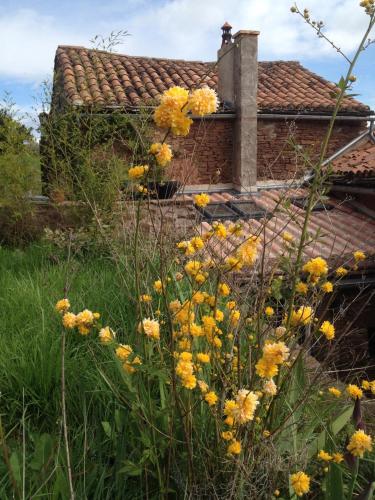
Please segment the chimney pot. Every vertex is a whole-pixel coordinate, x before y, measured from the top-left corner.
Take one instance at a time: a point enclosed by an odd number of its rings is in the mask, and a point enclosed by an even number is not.
[[[222,32],[222,43],[221,47],[230,43],[232,39],[232,36],[231,32],[232,26],[227,22],[225,22],[221,28]]]

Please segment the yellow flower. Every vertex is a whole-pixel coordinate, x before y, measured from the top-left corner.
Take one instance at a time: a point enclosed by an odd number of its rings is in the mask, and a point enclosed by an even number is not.
[[[333,289],[333,286],[331,282],[327,281],[321,285],[321,288],[324,293],[332,293]]]
[[[275,383],[272,378],[269,380],[265,381],[264,385],[263,386],[263,391],[267,394],[273,396],[275,396],[277,393],[277,387]]]
[[[319,277],[328,273],[328,266],[326,261],[322,258],[320,257],[316,257],[307,262],[302,268],[304,272],[306,272],[311,275],[309,276]]]
[[[231,301],[227,302],[226,306],[229,310],[233,310],[236,306],[236,302],[234,301]]]
[[[170,126],[172,134],[176,136],[185,136],[189,134],[191,124],[193,123],[193,120],[188,117],[183,112],[175,111],[171,116],[171,124]]]
[[[88,327],[91,326],[94,321],[94,317],[92,312],[90,310],[86,309],[85,309],[77,315],[76,320],[78,326],[84,326]]]
[[[348,445],[347,450],[354,456],[362,458],[366,450],[367,451],[372,451],[372,440],[371,436],[367,435],[363,430],[357,430],[351,437]]]
[[[334,396],[338,398],[342,395],[341,391],[335,387],[330,387],[329,389],[328,387],[328,392]]]
[[[273,494],[275,497],[279,497],[280,496],[280,492],[277,488],[276,490],[274,490]]]
[[[275,376],[278,372],[278,365],[269,360],[264,358],[261,358],[255,366],[256,368],[256,373],[262,378],[268,378],[270,379]]]
[[[141,302],[148,303],[152,301],[152,297],[151,296],[147,294],[144,294],[140,296],[140,300]]]
[[[337,268],[335,272],[337,277],[342,277],[348,274],[347,268],[346,270],[344,267],[340,267],[338,268]]]
[[[188,375],[182,379],[181,380],[182,385],[186,388],[190,390],[194,389],[196,387],[197,381],[195,375]]]
[[[201,237],[196,237],[198,236],[194,237],[190,240],[190,243],[197,252],[203,248],[204,248],[204,243]]]
[[[341,463],[344,459],[344,458],[343,454],[336,452],[338,453],[333,453],[332,456],[333,462],[337,463],[337,464]]]
[[[209,391],[211,392],[207,392],[204,397],[205,401],[210,405],[208,406],[212,406],[216,404],[218,400],[218,397],[214,391]]]
[[[199,388],[200,389],[202,393],[206,393],[208,390],[208,384],[205,382],[201,380],[198,380],[198,384]]]
[[[293,489],[297,496],[303,496],[304,494],[309,492],[310,488],[310,478],[308,475],[301,471],[298,472],[290,476],[291,486],[292,484]]]
[[[215,312],[215,320],[218,322],[222,322],[224,318],[224,314],[220,309],[216,309]]]
[[[265,312],[266,316],[270,316],[269,317],[274,315],[274,309],[272,307],[268,306],[265,308]]]
[[[255,236],[249,236],[247,240],[239,246],[237,250],[236,255],[242,265],[249,267],[253,266],[256,260],[258,250],[259,238]]]
[[[225,258],[225,265],[228,271],[238,271],[242,269],[243,265],[243,264],[240,259],[234,256],[229,256]]]
[[[290,323],[291,326],[299,326],[303,325],[305,326],[311,323],[313,319],[313,309],[309,306],[302,306],[296,311],[292,311],[292,313]]]
[[[201,116],[214,113],[217,111],[218,105],[218,100],[216,92],[208,87],[207,85],[202,88],[196,89],[190,94],[188,105],[189,109],[194,115]]]
[[[241,223],[231,223],[228,228],[229,233],[233,235],[238,237],[243,235],[244,231],[243,232],[243,227]]]
[[[328,462],[332,460],[334,458],[331,455],[323,450],[319,450],[321,451],[318,454],[318,458],[324,461]]]
[[[228,447],[227,449],[227,453],[231,455],[239,455],[241,452],[241,444],[238,440],[234,440]]]
[[[240,319],[241,314],[239,310],[237,309],[233,310],[232,309],[230,316],[230,320],[231,326],[237,325]]]
[[[161,294],[163,289],[162,281],[160,280],[156,280],[154,283],[153,287],[154,287],[155,292]]]
[[[139,322],[138,329],[139,334],[144,332],[146,336],[152,339],[156,340],[160,339],[160,326],[158,321],[157,320],[153,320],[149,318],[145,319],[144,318],[140,324]]]
[[[235,422],[239,424],[243,424],[251,420],[253,420],[255,411],[259,403],[257,394],[251,391],[244,389],[240,389],[237,394],[234,400],[226,400],[224,407],[224,415],[228,416],[233,418]]]
[[[262,434],[263,434],[263,437],[268,438],[271,434],[269,430],[264,430]]]
[[[356,262],[358,262],[364,260],[365,260],[366,256],[364,252],[359,250],[358,250],[353,253],[353,256]]]
[[[308,291],[308,285],[305,283],[301,281],[296,284],[296,292],[305,295]]]
[[[216,236],[221,239],[225,239],[227,236],[227,231],[225,226],[224,225],[224,224],[216,222],[212,224],[213,229]]]
[[[137,188],[138,192],[145,195],[148,193],[148,189],[144,186],[142,185],[138,185]]]
[[[68,329],[74,329],[77,324],[77,319],[76,315],[70,312],[68,312],[63,315],[63,317],[62,322],[64,327]]]
[[[371,389],[371,385],[369,381],[367,380],[363,380],[361,383],[361,385],[362,389],[366,390],[370,390]]]
[[[64,313],[69,310],[70,306],[70,303],[68,299],[67,298],[63,298],[56,303],[55,308],[57,312]]]
[[[210,201],[210,196],[206,193],[202,193],[194,196],[194,203],[199,207],[204,208]]]
[[[189,95],[189,91],[179,86],[174,86],[165,91],[164,92],[161,98],[161,103],[168,102],[170,107],[180,110],[187,104]]]
[[[138,165],[140,166],[135,166],[129,169],[128,174],[130,179],[133,180],[139,179],[141,178],[148,172],[149,168],[147,165]]]
[[[230,293],[230,288],[227,284],[223,283],[220,283],[218,287],[218,293],[222,296],[228,296]]]
[[[191,299],[193,304],[202,304],[205,300],[205,296],[203,292],[198,291],[196,292],[195,292]]]
[[[334,339],[335,335],[335,329],[333,324],[332,324],[328,321],[324,321],[321,326],[319,330],[320,332],[324,334],[327,340],[331,340]]]
[[[198,353],[197,356],[197,360],[202,363],[210,363],[210,355],[206,353]]]
[[[99,338],[100,342],[105,344],[113,341],[115,337],[115,333],[107,326],[107,327],[101,329],[99,333]]]
[[[165,143],[161,144],[162,143],[153,143],[150,148],[150,153],[154,155],[157,162],[159,166],[165,167],[171,160],[173,156],[172,151],[170,146]]]
[[[126,362],[122,364],[124,371],[128,373],[129,374],[131,374],[135,372],[136,371],[135,369],[130,363]]]
[[[286,333],[286,328],[282,326],[280,326],[275,328],[275,335],[278,339],[279,338],[283,337]]]
[[[78,330],[81,335],[88,335],[90,332],[90,328],[87,326],[83,324],[79,324],[81,325],[78,325]]]
[[[361,399],[363,396],[363,392],[357,385],[353,384],[349,384],[346,388],[346,390],[349,396],[354,399]]]
[[[228,441],[233,439],[233,432],[231,431],[223,431],[221,434],[222,439]]]
[[[100,319],[100,315],[101,317],[100,313],[96,312],[94,312],[93,315],[94,320],[96,320]]]
[[[188,261],[185,266],[184,268],[187,274],[191,275],[192,276],[196,276],[199,272],[201,268],[202,264],[200,261]]]
[[[284,231],[282,234],[282,237],[284,241],[288,242],[292,242],[294,238],[293,239],[292,233],[291,235],[288,231]]]
[[[119,345],[116,349],[115,353],[116,353],[117,358],[123,361],[127,360],[130,355],[132,354],[133,350],[131,347],[132,346],[120,344]]]
[[[264,345],[263,350],[263,357],[270,360],[276,364],[281,364],[288,359],[289,355],[289,349],[284,342],[281,341],[277,342],[269,342]]]

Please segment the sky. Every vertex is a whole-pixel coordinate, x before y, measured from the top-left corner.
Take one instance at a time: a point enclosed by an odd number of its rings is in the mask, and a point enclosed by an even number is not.
[[[324,41],[318,38],[299,16],[290,12],[292,0],[60,0],[0,0],[0,98],[9,91],[21,114],[36,114],[40,107],[42,81],[51,80],[56,47],[60,44],[92,46],[91,40],[97,35],[106,37],[113,31],[125,30],[129,33],[116,48],[118,52],[133,55],[162,57],[209,61],[214,61],[221,42],[221,26],[227,20],[233,27],[233,33],[241,29],[259,30],[259,60],[299,60],[305,67],[336,83],[347,68],[346,60]],[[312,19],[324,21],[325,33],[350,57],[364,34],[369,18],[359,6],[359,0],[304,0],[304,4],[297,2],[300,8],[308,7]],[[375,43],[362,53],[355,71],[357,79],[353,90],[361,101],[375,109]]]

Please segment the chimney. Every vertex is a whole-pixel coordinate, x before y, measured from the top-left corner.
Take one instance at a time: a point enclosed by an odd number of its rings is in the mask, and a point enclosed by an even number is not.
[[[231,26],[226,22],[223,26],[222,45],[218,53],[218,90],[219,96],[225,108],[234,108],[236,115],[234,129],[233,184],[238,191],[244,192],[256,190],[257,172],[257,100],[258,66],[257,54],[258,50],[258,31],[241,30],[232,36],[230,32]]]

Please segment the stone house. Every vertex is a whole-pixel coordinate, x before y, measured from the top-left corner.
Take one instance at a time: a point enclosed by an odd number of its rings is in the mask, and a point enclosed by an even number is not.
[[[80,110],[95,109],[96,113],[109,113],[114,110],[135,114],[144,106],[155,106],[160,95],[169,87],[179,85],[189,89],[206,84],[217,91],[220,99],[220,110],[204,119],[195,119],[188,138],[175,138],[171,141],[175,157],[169,176],[196,190],[215,185],[215,189],[234,189],[247,192],[263,185],[282,185],[283,181],[303,175],[297,151],[299,146],[307,147],[313,159],[317,154],[334,105],[335,85],[308,70],[296,61],[258,62],[258,32],[241,30],[232,36],[230,24],[224,23],[222,39],[216,62],[189,61],[130,56],[72,46],[59,46],[56,50],[51,115],[69,107]],[[329,151],[331,155],[362,132],[371,113],[370,108],[349,97],[344,100],[338,116]]]

